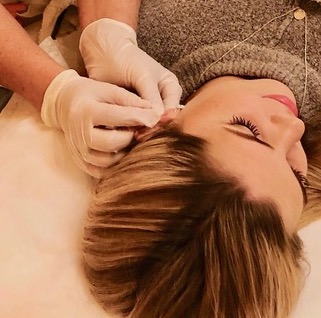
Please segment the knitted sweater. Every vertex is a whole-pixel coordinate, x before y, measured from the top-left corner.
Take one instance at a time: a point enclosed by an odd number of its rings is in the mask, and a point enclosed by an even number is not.
[[[303,120],[308,121],[312,118],[316,111],[321,111],[321,5],[315,1],[301,1],[300,7],[306,12],[306,17],[300,20],[295,18],[293,10],[299,5],[290,5],[288,0],[147,0],[143,0],[140,12],[138,35],[138,45],[154,58],[177,75],[183,90],[183,101],[206,82],[219,76],[230,75],[259,78],[271,78],[283,82],[293,91]],[[308,72],[306,98],[302,106],[306,74],[306,64]],[[305,30],[307,25],[307,50],[305,55]],[[305,65],[305,56],[308,58]],[[227,52],[234,47],[233,51]],[[248,39],[240,44],[246,38]]]

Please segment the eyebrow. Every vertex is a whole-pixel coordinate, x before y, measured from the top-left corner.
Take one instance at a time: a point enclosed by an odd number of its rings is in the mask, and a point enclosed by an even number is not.
[[[228,127],[224,127],[224,129],[231,133],[244,139],[256,142],[265,146],[271,149],[274,149],[271,145],[259,139],[253,135],[249,134],[236,130],[232,129]],[[298,175],[291,169],[294,175],[300,186],[300,188],[302,192],[304,204],[305,206],[307,203],[307,193],[306,189],[302,184]]]

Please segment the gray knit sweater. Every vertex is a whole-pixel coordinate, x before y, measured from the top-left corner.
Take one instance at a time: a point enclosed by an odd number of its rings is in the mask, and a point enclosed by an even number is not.
[[[321,111],[321,4],[314,1],[301,1],[300,7],[305,10],[307,17],[298,21],[294,16],[294,11],[287,12],[295,8],[298,4],[290,5],[288,0],[144,0],[141,7],[138,34],[138,42],[140,47],[162,64],[176,74],[183,88],[183,101],[208,80],[225,75],[231,75],[260,78],[270,78],[278,80],[290,87],[294,93],[301,111],[301,117],[306,121],[313,117],[316,111]],[[302,103],[306,71],[305,66],[305,29],[307,21],[307,52],[308,78],[306,99],[303,108]],[[254,35],[221,58],[226,52],[272,19],[275,19]]]

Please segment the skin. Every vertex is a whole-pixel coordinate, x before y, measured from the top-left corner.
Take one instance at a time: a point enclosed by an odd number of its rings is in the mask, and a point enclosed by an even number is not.
[[[34,105],[39,110],[40,110],[44,94],[49,84],[64,68],[57,63],[52,59],[41,49],[33,41],[27,33],[3,6],[0,3],[0,41],[1,45],[0,56],[0,84],[16,92]]]
[[[116,20],[127,24],[135,30],[137,30],[138,16],[141,0],[112,0],[107,1],[95,0],[78,0],[80,26],[82,30],[88,25],[93,22],[102,18],[108,18]]]
[[[278,206],[286,228],[290,231],[295,230],[304,205],[304,201],[300,185],[291,168],[298,170],[305,176],[307,172],[307,159],[300,140],[304,132],[304,123],[299,119],[283,104],[265,96],[273,94],[283,95],[295,101],[294,95],[288,87],[276,80],[264,79],[249,80],[231,76],[227,76],[210,81],[194,94],[185,107],[173,121],[181,126],[184,132],[206,139],[208,143],[208,150],[214,165],[218,165],[224,170],[240,179],[247,188],[250,195],[256,198],[268,198],[273,200]],[[234,116],[242,117],[254,124],[259,132],[257,139],[267,144],[255,140],[253,132],[245,126],[230,123]]]
[[[65,69],[56,62],[34,43],[27,33],[4,7],[0,3],[0,41],[1,45],[0,56],[0,85],[10,89],[22,96],[40,110],[45,92],[51,81]],[[106,17],[114,19],[128,24],[135,29],[137,25],[139,7],[141,0],[111,0],[107,1],[95,0],[78,0],[80,25],[82,29],[95,20]],[[19,49],[16,48],[18,43]]]

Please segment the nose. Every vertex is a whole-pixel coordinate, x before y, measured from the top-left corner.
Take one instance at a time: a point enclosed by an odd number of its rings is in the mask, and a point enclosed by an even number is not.
[[[299,142],[301,139],[305,130],[305,126],[302,120],[296,117],[290,112],[286,112],[284,113],[276,113],[271,115],[271,121],[276,128],[275,144],[281,146],[287,153],[294,144]]]
[[[285,155],[287,160],[291,166],[301,171],[306,174],[307,167],[306,164],[306,158],[305,153],[300,142],[301,139],[305,130],[305,126],[302,120],[296,117],[291,113],[286,113],[282,114],[273,114],[271,117],[271,122],[277,127],[276,131],[278,132],[275,137],[275,147],[280,149]]]

